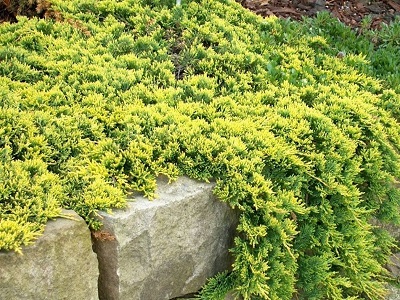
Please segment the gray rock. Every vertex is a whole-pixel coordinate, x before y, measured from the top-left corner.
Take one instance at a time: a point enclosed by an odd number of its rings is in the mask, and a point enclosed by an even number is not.
[[[229,293],[226,295],[224,300],[243,300],[243,297],[239,295],[233,291],[229,291],[231,292],[227,292]]]
[[[369,220],[372,225],[373,225],[387,230],[390,235],[395,239],[398,245],[400,245],[400,226],[384,223],[376,219]],[[389,272],[392,277],[398,280],[400,277],[400,253],[395,253],[389,258],[389,262],[386,266]],[[385,298],[385,300],[400,300],[400,289],[392,285],[388,285],[388,294]]]
[[[391,285],[389,285],[388,288],[388,294],[385,298],[385,300],[400,300],[400,289]]]
[[[387,269],[388,269],[392,277],[393,277],[397,280],[399,280],[400,278],[400,253],[395,253],[390,257],[389,262],[387,265]]]
[[[14,252],[0,252],[0,299],[24,300],[31,299],[39,300],[46,299],[90,300],[98,299],[97,285],[98,271],[96,256],[92,249],[90,232],[85,222],[75,213],[71,211],[63,211],[75,220],[60,218],[48,222],[44,232],[34,244],[23,248],[22,255]]]
[[[397,242],[400,246],[400,226],[395,225],[391,224],[384,223],[379,221],[375,219],[373,222],[371,222],[373,225],[378,226],[381,228],[385,229]]]
[[[239,216],[228,205],[217,200],[212,194],[213,184],[195,181],[182,176],[175,182],[169,185],[165,179],[158,180],[157,199],[150,201],[143,197],[137,197],[133,202],[129,202],[127,209],[115,211],[112,215],[101,212],[101,217],[104,225],[101,231],[96,233],[97,238],[94,242],[94,249],[98,256],[100,272],[99,281],[99,299],[104,300],[154,300],[169,299],[196,292],[203,286],[207,279],[219,272],[231,268],[232,258],[227,250],[233,245],[233,239]]]

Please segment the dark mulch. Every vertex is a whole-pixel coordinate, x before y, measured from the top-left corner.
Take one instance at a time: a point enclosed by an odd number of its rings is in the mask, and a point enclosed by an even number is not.
[[[260,15],[265,16],[275,15],[279,17],[288,18],[299,20],[304,16],[315,16],[317,12],[325,10],[330,12],[334,16],[344,23],[352,27],[356,28],[361,26],[361,21],[367,16],[371,19],[369,23],[369,28],[375,29],[380,27],[382,23],[388,23],[394,20],[396,16],[400,16],[400,0],[385,0],[379,1],[357,0],[344,1],[342,0],[334,1],[336,0],[237,0],[245,7]],[[0,0],[0,22],[16,22],[16,15],[21,14],[29,17],[36,16],[43,17],[50,6],[46,0],[35,0],[31,1],[25,0]]]
[[[16,15],[23,15],[28,17],[32,17],[36,16],[40,18],[44,18],[46,13],[50,7],[50,3],[45,0],[0,0],[0,23],[4,22],[8,22],[12,23],[17,22]]]
[[[361,26],[361,21],[366,17],[370,18],[369,27],[375,29],[380,27],[382,23],[388,23],[394,20],[396,16],[400,16],[400,0],[371,1],[365,0],[338,1],[332,0],[237,0],[245,7],[260,15],[265,16],[275,15],[279,17],[288,18],[299,20],[304,16],[314,16],[320,11],[328,11],[342,22],[352,27],[356,28]]]

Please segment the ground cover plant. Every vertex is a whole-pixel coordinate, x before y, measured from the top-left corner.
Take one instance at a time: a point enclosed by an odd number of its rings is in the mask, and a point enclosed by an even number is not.
[[[388,275],[383,267],[394,244],[388,234],[368,223],[374,217],[386,222],[399,222],[399,191],[395,186],[399,177],[400,109],[398,66],[400,57],[398,40],[399,22],[389,25],[380,33],[369,31],[360,36],[326,14],[300,23],[274,18],[262,19],[230,0],[212,0],[183,1],[181,7],[175,7],[175,1],[125,0],[95,0],[65,1],[53,0],[53,19],[18,18],[18,23],[0,25],[0,249],[20,251],[22,245],[32,242],[41,232],[47,220],[61,215],[61,208],[75,209],[95,231],[100,225],[95,217],[97,211],[123,207],[129,194],[135,190],[153,198],[157,178],[161,173],[173,179],[183,174],[200,180],[216,180],[216,196],[242,212],[234,249],[235,260],[232,272],[223,273],[210,280],[199,296],[203,299],[221,299],[229,289],[247,299],[380,299],[384,293],[384,283]]]

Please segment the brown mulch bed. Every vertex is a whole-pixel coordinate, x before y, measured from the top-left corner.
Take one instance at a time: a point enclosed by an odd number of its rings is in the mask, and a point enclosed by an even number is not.
[[[394,20],[396,16],[400,16],[400,0],[385,0],[379,1],[357,0],[344,1],[342,0],[334,1],[336,0],[236,0],[249,9],[260,15],[265,16],[275,15],[279,17],[288,18],[299,20],[304,16],[314,16],[319,12],[324,10],[328,11],[342,22],[352,27],[356,28],[361,26],[361,21],[368,16],[372,19],[368,27],[375,29],[380,27],[382,23],[388,23]],[[51,5],[45,0],[35,0],[31,1],[23,0],[0,0],[0,22],[16,22],[16,15],[21,14],[30,17],[35,15],[41,17],[45,15],[47,8]]]
[[[357,0],[344,1],[326,0],[237,0],[245,7],[260,15],[265,16],[275,15],[279,17],[299,20],[304,16],[314,17],[319,11],[329,11],[333,16],[338,18],[342,22],[354,28],[360,27],[362,19],[368,16],[372,19],[369,24],[369,28],[375,29],[380,27],[382,23],[389,23],[394,20],[396,16],[400,16],[400,0],[389,0],[379,1]]]
[[[23,15],[29,17],[33,17],[35,16],[41,18],[47,17],[50,12],[51,14],[50,6],[51,7],[50,3],[46,0],[0,0],[0,23],[7,22],[13,23],[17,22],[16,15]]]

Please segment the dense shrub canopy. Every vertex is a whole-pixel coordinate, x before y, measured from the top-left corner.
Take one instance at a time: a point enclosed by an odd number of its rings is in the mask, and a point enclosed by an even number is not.
[[[220,274],[209,282],[201,294],[202,299],[221,299],[228,290],[233,290],[247,299],[291,299],[293,295],[300,299],[380,299],[386,274],[382,267],[393,244],[387,234],[368,224],[372,217],[387,221],[398,221],[400,195],[394,184],[399,177],[400,117],[399,77],[386,72],[383,56],[399,63],[400,49],[389,38],[380,46],[353,32],[325,14],[301,24],[274,18],[262,19],[246,11],[233,1],[212,0],[183,1],[183,7],[174,7],[174,2],[139,0],[83,0],[65,1],[53,0],[53,8],[58,21],[20,18],[17,24],[1,24],[0,32],[0,249],[18,251],[22,245],[30,243],[42,231],[47,220],[60,215],[62,208],[75,209],[94,230],[100,226],[95,211],[124,207],[126,196],[135,190],[153,198],[157,176],[164,174],[173,179],[182,174],[202,180],[216,180],[215,195],[242,212],[234,249],[235,261],[232,272]],[[347,55],[337,57],[338,51],[345,51]]]

